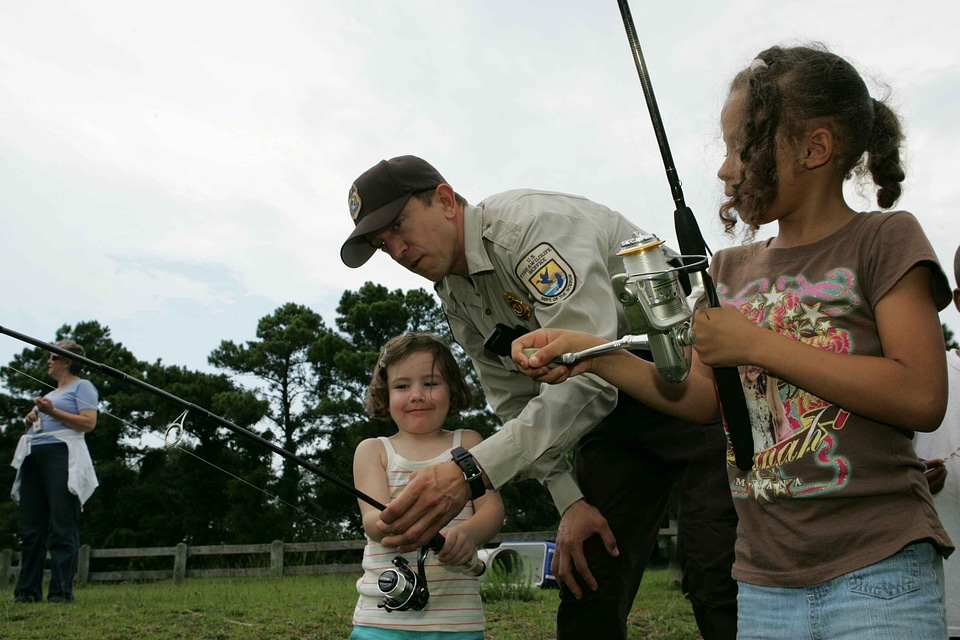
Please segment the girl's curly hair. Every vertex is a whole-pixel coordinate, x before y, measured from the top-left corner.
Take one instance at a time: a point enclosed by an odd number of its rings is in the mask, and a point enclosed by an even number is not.
[[[898,118],[888,105],[872,98],[861,76],[849,62],[818,45],[783,48],[775,46],[760,52],[749,67],[738,73],[731,83],[730,92],[745,91],[743,122],[739,148],[730,151],[739,155],[743,170],[740,182],[733,186],[733,195],[721,205],[719,215],[728,234],[738,222],[738,211],[755,215],[770,208],[777,194],[777,140],[793,143],[813,126],[828,126],[838,143],[836,156],[847,177],[864,170],[864,163],[878,189],[876,202],[883,209],[891,208],[900,196],[905,175],[900,160],[899,150],[903,137]],[[758,225],[748,222],[751,237]]]

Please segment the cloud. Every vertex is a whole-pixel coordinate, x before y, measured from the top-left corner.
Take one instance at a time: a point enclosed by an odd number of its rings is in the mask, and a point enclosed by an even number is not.
[[[0,255],[6,311],[0,323],[48,339],[62,323],[98,319],[139,356],[200,368],[220,338],[252,338],[257,320],[288,300],[309,305],[332,323],[339,296],[371,279],[392,288],[432,287],[378,255],[363,269],[349,270],[338,261],[340,244],[352,228],[344,203],[351,180],[380,159],[411,152],[427,158],[472,202],[509,188],[533,187],[581,194],[607,204],[672,242],[674,205],[622,22],[614,3],[419,0],[399,3],[166,2],[162,4],[50,1],[0,6],[0,213],[7,250]],[[758,51],[771,43],[821,40],[890,87],[907,125],[911,174],[902,206],[912,209],[927,226],[941,259],[949,264],[958,233],[950,212],[960,193],[949,171],[957,162],[958,54],[943,2],[918,1],[907,11],[891,1],[862,5],[822,1],[771,4],[753,0],[720,3],[701,0],[685,3],[633,3],[632,11],[684,193],[714,250],[734,241],[721,234],[715,213],[720,194],[715,172],[723,151],[717,144],[717,119],[729,78]],[[0,360],[22,346],[0,337]]]

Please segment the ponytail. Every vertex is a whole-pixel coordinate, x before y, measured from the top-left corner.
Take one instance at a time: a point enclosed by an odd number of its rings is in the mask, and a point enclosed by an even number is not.
[[[903,137],[897,116],[885,103],[873,99],[874,120],[867,147],[867,167],[877,188],[877,203],[882,209],[889,209],[894,205],[902,193],[902,183],[905,178],[905,174],[901,164],[899,150]]]

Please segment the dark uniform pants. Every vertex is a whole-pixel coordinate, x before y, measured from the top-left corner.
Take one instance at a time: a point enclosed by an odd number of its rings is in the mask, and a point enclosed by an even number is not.
[[[587,501],[602,512],[615,535],[620,555],[614,559],[606,551],[597,535],[585,543],[586,558],[600,588],[595,593],[581,584],[584,599],[578,600],[561,584],[561,602],[558,612],[558,640],[601,640],[626,638],[626,621],[657,538],[663,515],[675,485],[679,495],[678,535],[683,573],[683,589],[691,603],[703,640],[735,640],[737,583],[731,578],[737,522],[726,473],[726,438],[720,421],[701,426],[664,415],[621,393],[616,410],[578,442],[575,453],[576,476]]]

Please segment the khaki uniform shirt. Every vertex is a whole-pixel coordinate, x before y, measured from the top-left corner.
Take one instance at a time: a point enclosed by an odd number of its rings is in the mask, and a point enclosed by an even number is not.
[[[622,242],[639,230],[620,214],[579,196],[519,189],[493,196],[475,206],[467,205],[464,212],[464,240],[469,277],[447,276],[435,286],[456,341],[464,348],[476,367],[489,404],[504,424],[498,432],[472,449],[473,455],[496,489],[511,481],[533,478],[545,484],[560,512],[582,497],[564,454],[617,406],[617,389],[592,375],[577,376],[558,385],[542,385],[520,373],[509,357],[497,357],[482,345],[498,322],[531,330],[541,327],[558,327],[588,332],[613,341],[626,332],[625,316],[612,288],[611,277],[624,271],[622,260],[616,255]]]

